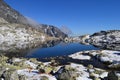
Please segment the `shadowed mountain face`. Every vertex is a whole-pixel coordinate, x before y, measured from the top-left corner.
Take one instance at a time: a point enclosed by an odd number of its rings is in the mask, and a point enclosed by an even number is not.
[[[59,38],[63,38],[67,37],[67,35],[54,26],[47,25],[43,24],[39,24],[39,23],[36,25],[30,22],[32,21],[29,20],[18,12],[12,8],[6,3],[5,2],[4,0],[0,0],[0,18],[1,18],[9,23],[24,24],[24,25],[38,29],[39,32],[46,34],[50,36]],[[1,24],[1,20],[0,22]]]
[[[43,33],[44,33],[50,36],[56,37],[63,38],[67,37],[67,34],[63,33],[61,30],[54,26],[50,25],[41,24],[40,27],[41,25],[40,29],[42,29]]]

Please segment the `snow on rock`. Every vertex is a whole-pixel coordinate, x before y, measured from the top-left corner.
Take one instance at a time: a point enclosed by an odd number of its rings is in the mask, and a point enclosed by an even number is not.
[[[111,68],[120,68],[120,61],[114,61],[114,62],[107,67]]]
[[[85,60],[83,59],[90,60],[91,58],[91,57],[87,55],[87,56],[82,54],[81,52],[78,52],[76,53],[68,56],[74,59],[78,59]]]
[[[75,79],[78,80],[93,80],[85,77],[79,77]]]
[[[47,74],[40,74],[40,76],[44,76],[48,77],[49,80],[57,80],[55,77]]]
[[[89,51],[89,54],[93,56],[97,56],[95,57],[97,58],[102,62],[111,64],[107,66],[110,68],[119,68],[120,66],[120,51],[104,50],[91,50],[93,51]],[[82,51],[82,53],[83,53],[83,52]],[[78,55],[77,54],[77,56],[78,56]]]
[[[41,39],[42,42],[45,41],[45,36],[43,35],[42,34]]]
[[[100,53],[102,53],[100,56],[100,60],[104,62],[117,62],[115,61],[119,62],[120,60],[120,51],[112,51],[108,50],[104,50]]]
[[[96,50],[98,51],[94,50],[90,50],[92,51],[89,51],[89,54],[93,56],[97,56],[95,55],[100,54],[100,51]]]
[[[42,64],[47,65],[48,65],[52,62],[45,62]]]
[[[23,59],[15,58],[14,57],[13,62],[21,62],[22,60]]]
[[[28,45],[32,43],[35,44],[33,43],[37,42],[35,43],[42,42],[46,41],[46,35],[44,33],[40,32],[33,28],[29,27],[25,26],[27,25],[17,24],[11,24],[7,23],[5,24],[1,23],[0,26],[0,31],[1,29],[0,34],[0,44],[3,46],[0,46],[1,47],[3,48],[0,48],[0,50],[4,50],[5,51],[10,49],[17,48],[21,48],[19,49],[23,48],[23,45]],[[11,47],[11,46],[15,46],[12,48]]]
[[[104,73],[100,74],[100,77],[103,78],[108,76],[108,72],[102,72]]]
[[[76,80],[93,80],[89,78],[89,73],[87,72],[87,68],[82,65],[73,63],[71,63],[70,66],[75,69],[76,69],[78,74],[80,74],[79,77],[76,78]]]
[[[90,36],[90,43],[98,47],[103,49],[116,50],[120,50],[120,44],[119,46],[120,40],[120,30],[110,30],[106,31],[103,31],[95,33],[94,34]]]
[[[28,69],[23,69],[21,70],[17,70],[17,73],[21,75],[24,75],[30,78],[31,77],[37,75],[37,72],[39,71],[34,70],[33,69],[30,73]]]
[[[26,64],[35,69],[37,66],[37,65],[29,61],[25,61],[25,65]]]
[[[42,75],[43,76],[45,76],[49,79],[47,80],[57,80],[54,76],[46,74],[40,74],[39,75],[38,70],[32,70],[30,73],[28,69],[22,69],[24,70],[19,70],[16,72],[20,75],[24,75],[28,78],[25,80],[41,80]]]

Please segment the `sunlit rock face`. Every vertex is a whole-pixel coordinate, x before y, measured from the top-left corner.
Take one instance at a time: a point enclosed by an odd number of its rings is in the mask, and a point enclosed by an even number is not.
[[[91,34],[91,40],[90,41],[92,42],[90,43],[98,47],[105,49],[119,50],[120,50],[120,30],[110,30],[108,31],[103,31],[96,33],[95,32],[92,36]]]
[[[24,42],[37,41],[44,42],[46,39],[46,35],[44,35],[44,34],[39,32],[35,29],[30,27],[27,27],[21,24],[13,24],[5,23],[1,23],[0,26],[0,31],[1,29],[0,34],[0,44],[6,43],[5,44],[11,45],[19,43],[23,43],[24,45]]]
[[[82,44],[89,45],[89,43],[90,35],[87,34],[85,35],[74,37],[72,39],[73,42],[78,42]]]
[[[44,40],[45,42],[46,37],[47,36],[43,33],[39,31],[35,28],[34,28],[28,24],[28,20],[22,15],[18,12],[12,8],[6,3],[5,4],[4,0],[0,0],[0,44],[4,44],[2,43],[8,44],[8,46],[15,44],[19,46],[21,45],[19,43],[25,44],[24,42],[39,41],[43,42]]]
[[[3,52],[19,52],[19,50],[32,49],[32,48],[41,47],[42,44],[47,43],[48,40],[57,40],[57,39],[66,37],[67,35],[65,34],[57,28],[53,26],[47,25],[36,23],[32,21],[26,17],[25,17],[22,15],[17,11],[10,7],[4,0],[0,0],[0,51]]]
[[[65,38],[67,35],[61,31],[59,31],[61,30],[55,27],[55,26],[43,24],[40,24],[34,21],[33,20],[23,16],[24,15],[22,15],[17,11],[12,8],[6,3],[5,2],[4,0],[0,0],[0,16],[1,20],[0,18],[0,23],[4,23],[3,22],[5,23],[5,21],[9,23],[22,24],[26,25],[26,26],[35,28],[36,29],[40,32],[45,34],[49,36],[60,38]]]
[[[7,21],[7,22],[12,23],[17,23],[24,24],[22,23],[26,24],[27,20],[27,19],[18,12],[12,8],[6,3],[5,4],[4,0],[0,0],[0,17],[1,17]]]
[[[42,32],[50,36],[61,38],[61,39],[67,37],[67,34],[63,33],[61,30],[56,27],[52,25],[48,25],[42,24],[40,25],[42,30],[44,31]]]

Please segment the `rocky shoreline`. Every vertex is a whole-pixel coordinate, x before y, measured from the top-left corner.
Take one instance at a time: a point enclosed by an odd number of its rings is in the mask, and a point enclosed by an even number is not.
[[[119,80],[120,75],[119,71],[120,65],[120,54],[119,56],[120,51],[102,50],[93,50],[89,51],[83,51],[79,52],[69,55],[69,58],[80,60],[87,60],[92,62],[92,58],[94,57],[102,63],[100,64],[104,64],[106,65],[108,69],[106,69],[94,66],[93,64],[87,64],[87,66],[85,66],[81,63],[76,63],[68,60],[69,64],[60,65],[59,61],[58,61],[53,58],[48,62],[43,62],[36,60],[38,59],[32,58],[29,59],[25,58],[9,58],[5,56],[1,55],[0,56],[0,62],[1,60],[0,67],[0,79],[3,80]],[[63,58],[61,57],[61,59],[65,59]]]

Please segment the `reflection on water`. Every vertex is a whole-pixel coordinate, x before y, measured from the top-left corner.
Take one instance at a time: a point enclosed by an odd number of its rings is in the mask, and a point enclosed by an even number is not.
[[[16,43],[14,43],[10,44],[9,42],[5,42],[1,44],[0,45],[0,51],[2,54],[5,53],[3,54],[9,57],[24,57],[28,54],[27,53],[34,49],[39,47],[40,48],[47,47],[51,47],[55,45],[60,43],[60,41],[56,41],[52,40],[52,41],[43,42],[35,41],[28,41],[30,42],[23,41],[19,41]]]
[[[65,56],[79,51],[88,50],[94,50],[98,49],[96,48],[91,45],[85,45],[78,43],[66,43],[54,40],[45,42],[34,41],[30,41],[28,42],[24,41],[20,41],[19,43],[19,41],[16,43],[12,43],[12,44],[8,42],[5,42],[0,45],[0,52],[9,57],[20,57],[35,58],[40,58],[51,57],[62,56],[66,55]]]
[[[45,58],[49,57],[47,58],[51,57],[62,56],[66,56],[74,53],[79,51],[90,50],[97,50],[98,48],[93,47],[95,46],[89,45],[83,45],[79,43],[64,43],[62,42],[57,45],[52,47],[46,48],[40,48],[42,49],[38,48],[37,48],[29,52],[26,56],[27,57],[32,58],[30,57],[34,58],[32,57],[37,58]]]

